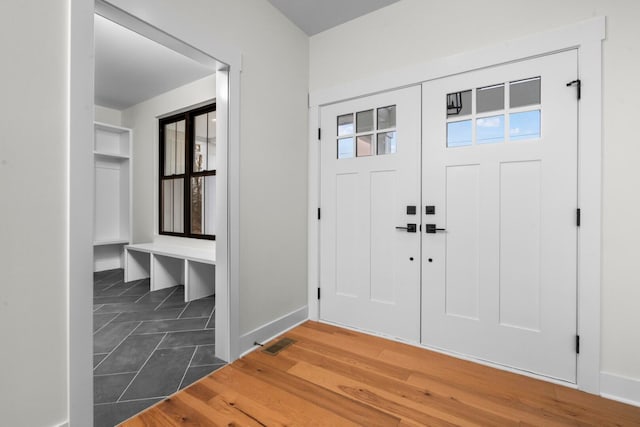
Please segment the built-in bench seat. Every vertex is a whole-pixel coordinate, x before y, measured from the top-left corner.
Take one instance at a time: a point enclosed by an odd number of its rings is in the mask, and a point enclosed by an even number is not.
[[[208,250],[177,246],[173,246],[162,243],[143,243],[124,246],[125,282],[148,278],[150,278],[150,290],[154,291],[183,284],[185,288],[185,302],[215,294],[215,250]]]

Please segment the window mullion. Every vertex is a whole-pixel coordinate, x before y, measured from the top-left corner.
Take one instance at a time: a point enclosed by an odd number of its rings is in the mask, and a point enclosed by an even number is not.
[[[185,196],[183,202],[184,231],[185,235],[190,236],[191,234],[191,183],[193,170],[192,169],[192,165],[193,161],[192,156],[193,147],[192,136],[193,130],[192,117],[190,113],[185,113],[185,142],[184,147],[185,151],[184,155],[185,163],[185,175],[184,186]]]

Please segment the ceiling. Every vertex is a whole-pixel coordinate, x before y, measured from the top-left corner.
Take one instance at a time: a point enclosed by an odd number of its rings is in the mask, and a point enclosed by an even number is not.
[[[309,36],[316,34],[346,22],[397,2],[398,0],[269,0],[270,3],[278,9]]]
[[[122,110],[158,95],[211,74],[213,70],[197,62],[121,26],[99,15],[95,15],[95,103],[101,106]],[[308,35],[313,35],[394,3],[400,0],[267,0],[272,4]]]
[[[158,95],[214,73],[212,69],[123,27],[95,14],[95,103],[101,106],[122,110]]]

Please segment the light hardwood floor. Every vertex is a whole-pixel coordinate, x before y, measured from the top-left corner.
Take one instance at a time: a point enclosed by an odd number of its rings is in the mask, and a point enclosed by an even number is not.
[[[458,425],[497,426],[524,425],[549,426],[573,425],[616,426],[640,426],[640,408],[623,404],[564,387],[457,359],[415,347],[315,322],[308,322],[283,335],[297,341],[274,357],[258,350],[210,375],[124,423],[125,427],[160,426],[393,426],[445,426]]]

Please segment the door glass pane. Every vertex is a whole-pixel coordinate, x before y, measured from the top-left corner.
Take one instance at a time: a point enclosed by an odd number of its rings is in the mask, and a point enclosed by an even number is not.
[[[173,180],[164,180],[162,183],[162,204],[163,208],[162,219],[162,231],[167,232],[173,232]]]
[[[494,111],[504,109],[504,84],[491,86],[477,89],[477,98],[476,102],[477,106],[476,111],[479,113]]]
[[[205,194],[204,181],[203,177],[194,177],[191,182],[191,233],[196,234],[203,234],[204,226],[204,202]]]
[[[167,176],[174,175],[175,171],[176,139],[176,123],[171,123],[164,126],[164,175]]]
[[[194,172],[200,172],[207,169],[208,152],[207,136],[208,132],[207,113],[200,115],[195,117],[194,130],[194,137],[193,168]]]
[[[208,126],[207,149],[207,170],[214,170],[217,168],[216,155],[216,113],[217,112],[213,111],[208,114],[208,121],[207,119]]]
[[[176,123],[176,160],[175,173],[179,175],[185,173],[185,160],[184,156],[185,152],[185,121],[183,120]]]
[[[535,139],[540,138],[541,132],[540,110],[530,111],[510,114],[509,120],[510,124],[510,130],[509,134],[511,140]]]
[[[537,105],[541,103],[541,81],[540,77],[533,78],[510,83],[510,107],[513,108],[531,105]]]
[[[173,180],[173,231],[177,233],[184,233],[184,214],[183,216],[184,208],[184,178]]]
[[[344,138],[338,139],[337,143],[338,159],[351,158],[355,156],[354,143],[354,137]]]
[[[476,124],[476,140],[478,144],[502,142],[504,139],[504,115],[498,115],[500,116],[495,116],[477,119]]]
[[[447,147],[453,147],[468,146],[472,144],[472,124],[471,120],[463,120],[465,121],[449,122],[447,125]]]
[[[465,90],[467,91],[456,92],[447,94],[447,117],[468,115],[472,113],[472,90]]]
[[[397,153],[396,131],[391,132],[385,132],[377,134],[377,154],[379,155],[390,154]]]
[[[337,135],[340,136],[352,134],[354,133],[354,119],[353,114],[346,114],[348,115],[337,116]]]
[[[380,108],[377,109],[377,130],[387,129],[396,127],[396,105]],[[377,152],[380,153],[380,151]]]
[[[373,131],[373,110],[366,110],[368,111],[358,112],[356,116],[356,125],[358,133],[365,132],[369,132]]]
[[[372,149],[372,134],[362,135],[357,137],[357,157],[367,156],[371,156],[373,154]]]

